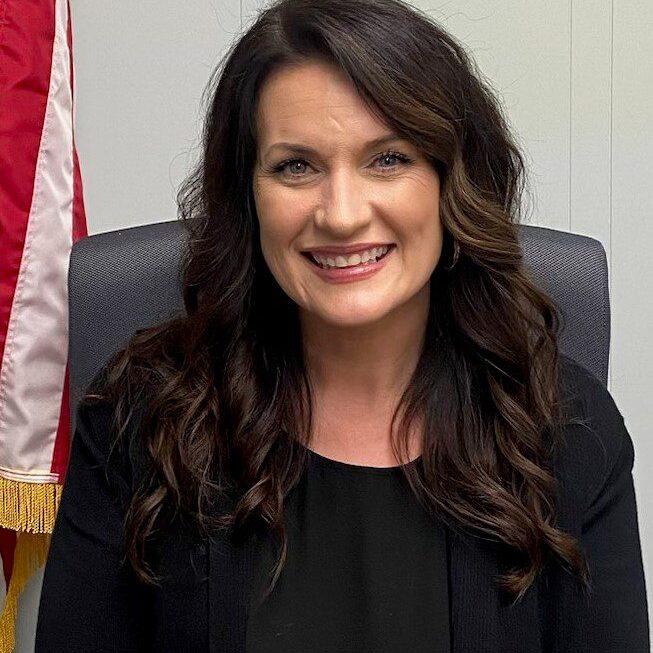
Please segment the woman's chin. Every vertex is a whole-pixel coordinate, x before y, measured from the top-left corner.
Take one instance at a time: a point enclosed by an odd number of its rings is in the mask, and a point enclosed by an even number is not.
[[[374,307],[367,307],[363,308],[359,307],[347,310],[343,305],[329,309],[325,309],[320,312],[320,316],[323,321],[332,325],[344,328],[355,328],[373,324],[381,320],[390,312],[387,305]]]

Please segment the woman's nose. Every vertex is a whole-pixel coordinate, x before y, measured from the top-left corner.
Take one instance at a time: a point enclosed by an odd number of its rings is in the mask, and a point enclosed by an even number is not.
[[[330,231],[347,233],[356,231],[367,224],[370,219],[370,209],[365,197],[363,186],[350,171],[340,171],[332,174],[324,183],[320,204],[315,208],[315,222],[318,227]]]

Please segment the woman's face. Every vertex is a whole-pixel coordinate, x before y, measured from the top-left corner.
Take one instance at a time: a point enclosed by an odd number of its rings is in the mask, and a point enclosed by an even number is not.
[[[418,149],[402,137],[375,144],[370,142],[386,136],[392,131],[371,114],[353,87],[337,68],[318,62],[280,69],[267,79],[261,91],[257,113],[258,153],[253,182],[263,256],[278,284],[298,305],[300,310],[334,325],[353,326],[377,321],[411,301],[428,301],[430,277],[438,262],[442,247],[442,228],[439,216],[440,181],[436,170]],[[303,253],[322,247],[340,248],[364,244],[393,245],[373,270],[357,265],[358,260],[327,255],[333,262],[351,267],[325,273]]]

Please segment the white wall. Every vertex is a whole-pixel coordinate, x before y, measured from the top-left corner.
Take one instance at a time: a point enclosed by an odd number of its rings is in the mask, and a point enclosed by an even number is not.
[[[612,316],[612,336],[609,386],[635,443],[635,482],[649,603],[653,612],[653,479],[645,470],[653,465],[653,442],[648,440],[653,349],[648,338],[653,326],[653,259],[648,254],[653,245],[653,201],[650,191],[653,175],[653,38],[653,3],[647,0],[413,0],[414,5],[426,10],[468,46],[502,98],[530,165],[532,223],[589,235],[603,242],[609,261]],[[175,219],[175,190],[198,151],[200,127],[199,101],[210,73],[224,49],[263,3],[256,0],[170,3],[148,1],[100,3],[72,1],[77,110],[76,137],[90,234],[133,225]],[[32,651],[41,572],[24,593],[20,611],[17,653]]]

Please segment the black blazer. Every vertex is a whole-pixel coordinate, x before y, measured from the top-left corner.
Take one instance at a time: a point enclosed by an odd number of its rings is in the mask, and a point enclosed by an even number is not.
[[[122,564],[121,531],[125,505],[142,472],[145,459],[137,438],[131,437],[129,452],[106,467],[111,410],[106,406],[80,407],[71,457],[44,575],[36,633],[36,653],[70,653],[155,651],[159,653],[244,653],[247,612],[246,588],[251,579],[253,539],[237,544],[218,534],[205,541],[195,541],[180,526],[170,531],[156,549],[156,570],[167,578],[158,589],[139,585],[128,564]],[[560,485],[558,525],[580,539],[587,556],[594,589],[587,599],[573,576],[559,566],[552,567],[531,587],[522,602],[514,605],[496,590],[492,578],[500,572],[501,551],[492,541],[446,527],[452,653],[650,653],[647,607],[632,470],[634,458],[633,443],[613,399],[602,382],[567,356],[562,357],[563,392],[573,401],[576,410],[589,419],[589,427],[569,426],[563,447],[557,451],[554,468]]]

